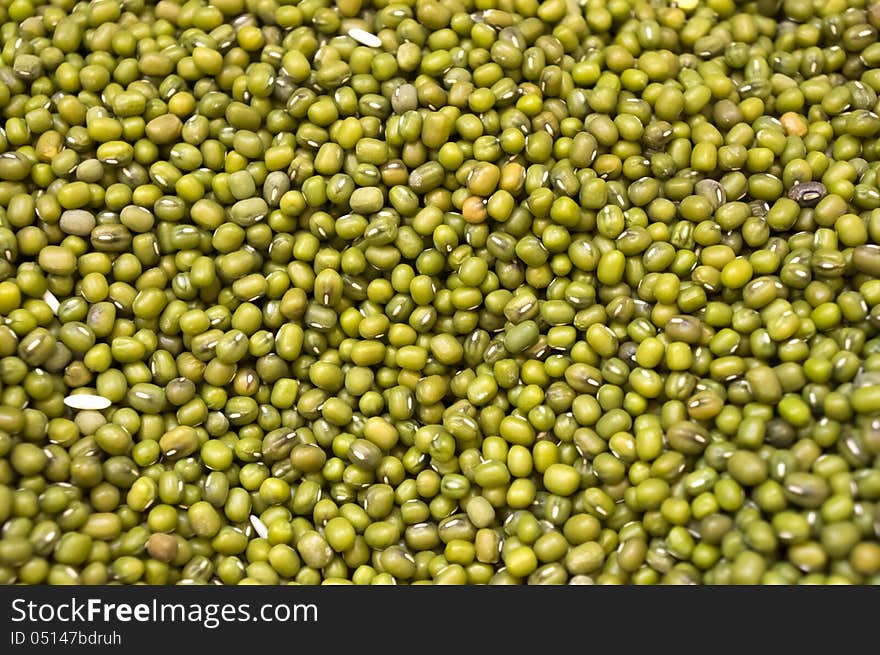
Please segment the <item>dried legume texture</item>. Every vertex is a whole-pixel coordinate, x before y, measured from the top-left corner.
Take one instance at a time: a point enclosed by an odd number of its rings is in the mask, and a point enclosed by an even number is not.
[[[880,7],[876,0],[682,0],[677,3],[634,0],[416,0],[400,2],[235,0],[0,2],[0,583],[276,583],[435,584],[872,583],[880,582],[880,192],[878,186]],[[68,409],[62,401],[72,391],[102,396],[114,404],[104,411]]]

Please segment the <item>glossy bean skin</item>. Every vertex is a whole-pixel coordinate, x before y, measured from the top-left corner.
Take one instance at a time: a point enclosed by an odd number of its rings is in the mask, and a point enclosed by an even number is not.
[[[10,583],[157,584],[674,584],[876,583],[880,569],[876,529],[880,484],[880,195],[878,185],[880,15],[871,3],[685,1],[663,6],[630,0],[370,3],[114,3],[108,0],[40,5],[17,0],[2,9],[0,77],[0,580]]]

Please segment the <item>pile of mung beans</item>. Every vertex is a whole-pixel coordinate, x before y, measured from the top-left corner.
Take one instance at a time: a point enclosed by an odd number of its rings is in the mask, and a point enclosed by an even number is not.
[[[880,583],[880,0],[0,0],[0,584],[775,584]]]

